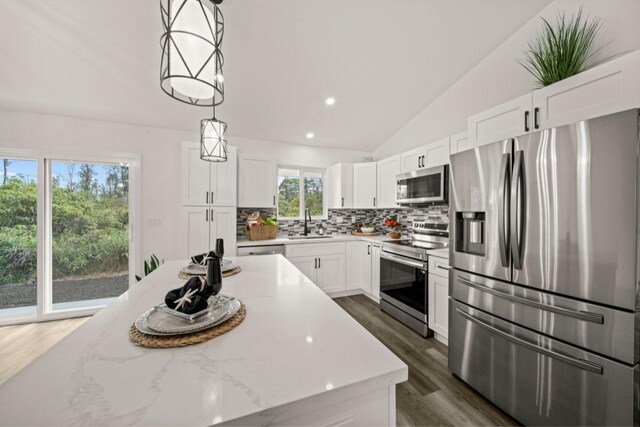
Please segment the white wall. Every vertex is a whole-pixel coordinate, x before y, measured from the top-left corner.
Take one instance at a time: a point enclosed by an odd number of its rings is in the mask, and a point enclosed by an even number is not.
[[[141,154],[141,256],[146,259],[152,252],[166,260],[179,258],[180,248],[175,242],[181,242],[180,199],[180,151],[181,141],[197,141],[200,134],[181,131],[61,116],[6,110],[0,110],[0,148],[12,148],[94,154],[98,153],[121,152]],[[274,155],[283,164],[318,167],[326,167],[341,161],[360,161],[367,153],[340,150],[324,149],[281,143],[229,137],[230,144],[238,146],[239,151],[259,152]]]
[[[609,43],[593,58],[596,62],[627,51],[640,49],[640,0],[555,0],[446,91],[399,130],[374,152],[374,157],[377,159],[418,147],[441,138],[466,130],[468,116],[524,94],[535,87],[532,76],[515,60],[524,58],[522,52],[527,49],[527,44],[541,27],[541,16],[554,23],[559,10],[565,10],[568,15],[578,10],[581,5],[585,14],[605,18],[604,23],[596,41],[597,46]]]
[[[279,165],[303,166],[312,167],[321,167],[326,168],[340,162],[363,162],[371,159],[372,153],[357,151],[314,147],[303,145],[297,145],[285,143],[233,137],[230,143],[237,146],[239,152],[248,152],[259,154],[274,156],[277,160]]]

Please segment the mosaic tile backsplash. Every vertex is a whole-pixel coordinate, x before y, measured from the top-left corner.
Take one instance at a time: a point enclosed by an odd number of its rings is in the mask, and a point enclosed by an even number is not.
[[[448,223],[448,217],[449,209],[448,205],[438,205],[429,207],[413,208],[377,209],[329,209],[327,220],[311,220],[308,226],[311,234],[315,234],[320,227],[324,228],[325,234],[346,234],[351,232],[353,223],[372,223],[385,234],[389,231],[384,227],[384,219],[394,214],[398,214],[398,220],[404,227],[403,234],[406,234],[406,227],[411,225],[412,220],[421,220]],[[291,236],[303,234],[304,220],[280,220],[280,235]],[[268,215],[276,215],[276,208],[237,208],[237,236],[243,236],[246,219],[242,213],[243,210],[247,212],[259,211]]]

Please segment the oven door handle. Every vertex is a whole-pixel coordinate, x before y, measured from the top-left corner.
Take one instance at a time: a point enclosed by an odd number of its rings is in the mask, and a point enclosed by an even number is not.
[[[426,263],[415,261],[410,260],[403,257],[398,256],[390,254],[385,252],[381,252],[379,257],[389,260],[393,261],[409,266],[417,268],[421,270],[427,271]]]

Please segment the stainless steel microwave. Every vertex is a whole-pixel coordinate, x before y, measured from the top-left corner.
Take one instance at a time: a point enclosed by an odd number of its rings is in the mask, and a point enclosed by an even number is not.
[[[447,201],[448,183],[448,165],[445,165],[427,169],[423,169],[403,174],[397,175],[396,202],[399,205],[407,205],[437,203],[443,203]]]

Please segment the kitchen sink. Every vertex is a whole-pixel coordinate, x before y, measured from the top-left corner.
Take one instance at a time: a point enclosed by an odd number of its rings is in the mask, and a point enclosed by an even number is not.
[[[289,240],[304,240],[323,239],[331,239],[332,237],[333,236],[328,236],[313,235],[309,236],[300,236],[288,237]]]

